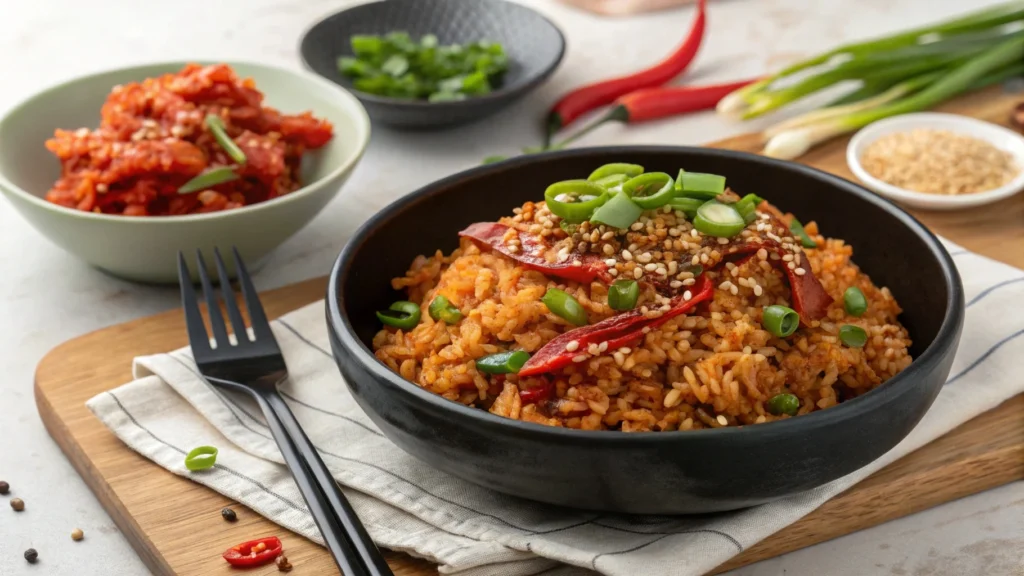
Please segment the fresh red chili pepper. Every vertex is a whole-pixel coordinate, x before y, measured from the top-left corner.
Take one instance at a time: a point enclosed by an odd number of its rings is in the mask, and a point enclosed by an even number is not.
[[[521,232],[501,223],[484,222],[472,224],[458,235],[468,237],[490,247],[506,256],[519,262],[527,268],[539,271],[548,275],[588,284],[596,278],[609,283],[612,279],[607,271],[608,267],[597,254],[573,254],[569,260],[561,263],[550,263],[542,256],[546,248],[537,236]],[[513,252],[504,240],[510,229],[517,234],[519,245]]]
[[[566,95],[554,106],[549,114],[547,131],[549,143],[553,134],[587,112],[613,102],[616,98],[639,89],[660,86],[682,73],[689,65],[697,53],[704,36],[706,21],[706,0],[699,0],[697,16],[682,44],[669,56],[654,66],[632,74],[602,81],[575,89]]]
[[[552,148],[562,148],[602,125],[609,122],[633,123],[647,121],[692,112],[713,109],[721,99],[732,92],[753,82],[758,79],[748,79],[724,84],[700,86],[677,86],[650,88],[635,91],[618,98],[607,113],[563,141],[557,144]]]
[[[523,405],[537,403],[548,398],[554,390],[554,384],[548,380],[545,383],[539,386],[519,391],[520,398]]]
[[[248,541],[230,548],[223,553],[223,557],[231,566],[249,567],[262,565],[271,562],[282,553],[282,543],[278,537],[268,537],[260,539]]]
[[[645,327],[654,328],[666,322],[670,319],[691,309],[701,302],[710,298],[713,294],[713,287],[706,275],[702,275],[690,289],[691,297],[688,301],[682,295],[675,297],[670,303],[670,309],[657,318],[648,318],[639,310],[634,310],[611,317],[595,324],[568,331],[551,340],[537,351],[518,372],[519,377],[529,377],[557,370],[571,364],[575,356],[585,351],[589,345],[607,342],[607,349],[614,349],[641,338]],[[566,345],[575,340],[578,344],[576,351],[566,351]]]

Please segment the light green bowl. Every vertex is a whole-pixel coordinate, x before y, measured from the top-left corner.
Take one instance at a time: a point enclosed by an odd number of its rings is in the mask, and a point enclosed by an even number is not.
[[[241,77],[253,77],[258,89],[266,95],[265,103],[286,113],[312,111],[315,116],[328,119],[334,126],[334,136],[327,146],[304,155],[301,171],[304,187],[286,196],[239,209],[199,215],[156,217],[126,217],[79,211],[49,203],[43,198],[60,174],[59,160],[43,146],[58,128],[98,127],[101,106],[114,86],[180,70],[186,62],[168,62],[103,72],[75,79],[43,91],[12,109],[0,122],[0,188],[15,208],[41,233],[56,244],[94,266],[122,278],[143,282],[168,283],[177,281],[177,252],[182,251],[193,261],[196,249],[210,254],[214,247],[229,251],[234,245],[252,269],[258,267],[263,257],[306,225],[333,198],[358,163],[370,139],[370,124],[366,112],[356,98],[343,89],[312,74],[252,63],[228,62]],[[212,257],[205,261],[212,267]]]

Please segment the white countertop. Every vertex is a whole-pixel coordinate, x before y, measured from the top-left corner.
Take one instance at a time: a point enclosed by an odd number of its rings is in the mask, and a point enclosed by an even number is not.
[[[178,307],[177,289],[135,285],[102,274],[48,243],[0,198],[0,440],[0,474],[27,503],[27,511],[13,518],[5,503],[0,511],[0,575],[133,576],[149,573],[42,426],[32,398],[33,367],[48,350],[66,340],[98,328]],[[257,60],[298,68],[298,36],[316,19],[346,4],[345,0],[175,0],[171,2],[47,0],[32,2],[0,1],[0,111],[42,88],[87,72],[129,64],[188,58]],[[631,71],[668,53],[688,28],[693,9],[619,20],[601,19],[548,0],[529,0],[562,28],[569,40],[566,58],[550,82],[492,120],[446,132],[403,134],[376,127],[368,153],[345,189],[310,226],[277,249],[255,280],[262,290],[325,274],[353,229],[385,203],[435,179],[477,164],[485,155],[510,153],[539,141],[538,123],[546,106],[570,86],[616,73]],[[993,575],[1024,574],[1024,482],[1019,482],[736,571],[732,575]],[[931,0],[715,0],[711,6],[708,37],[690,77],[700,82],[735,79],[759,74],[843,41],[924,23],[993,1]],[[706,113],[626,128],[612,124],[590,134],[581,144],[698,144],[756,128],[756,124],[739,126]],[[38,549],[42,563],[30,567],[21,556],[29,546]],[[85,531],[87,540],[74,544],[68,535],[77,526]]]

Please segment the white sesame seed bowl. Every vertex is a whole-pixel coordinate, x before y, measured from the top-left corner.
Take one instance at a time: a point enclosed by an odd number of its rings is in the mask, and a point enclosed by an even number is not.
[[[854,175],[866,186],[880,195],[910,207],[932,210],[950,210],[971,208],[988,204],[1002,200],[1024,191],[1024,137],[1006,128],[984,121],[960,115],[941,113],[914,113],[896,116],[875,122],[860,130],[850,141],[847,148],[847,163]],[[883,137],[899,133],[907,133],[921,129],[946,131],[980,140],[1012,156],[1018,173],[1008,182],[995,188],[979,192],[959,194],[941,194],[916,191],[891,184],[873,175],[866,169],[862,160],[869,147]]]
[[[363,155],[370,137],[370,121],[359,100],[340,87],[310,73],[247,62],[225,62],[242,78],[251,78],[265,97],[264,103],[288,115],[306,111],[333,124],[333,136],[326,144],[303,155],[299,168],[301,187],[278,197],[227,210],[167,216],[135,216],[72,209],[46,200],[46,194],[61,174],[61,163],[44,145],[57,128],[73,130],[97,125],[103,103],[114,87],[180,71],[187,62],[166,62],[104,71],[74,79],[35,94],[0,117],[0,191],[17,211],[47,239],[96,268],[125,279],[150,283],[172,283],[177,281],[177,253],[211,252],[216,247],[225,250],[235,247],[253,268],[258,267],[266,255],[310,222],[339,191]]]

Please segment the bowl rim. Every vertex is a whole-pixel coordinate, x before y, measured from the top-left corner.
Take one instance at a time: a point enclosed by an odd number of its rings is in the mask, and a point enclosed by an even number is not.
[[[307,59],[304,47],[311,31],[328,20],[349,11],[367,6],[381,4],[395,0],[374,0],[349,6],[326,14],[318,19],[301,33],[298,43],[298,52],[304,68],[321,78],[348,90],[358,99],[373,104],[424,110],[428,109],[455,108],[471,103],[479,103],[498,101],[506,97],[530,90],[552,75],[564,58],[567,44],[563,31],[550,19],[540,12],[526,5],[506,0],[486,0],[492,2],[509,5],[532,13],[548,24],[555,32],[559,40],[558,54],[548,65],[531,76],[527,76],[522,84],[517,86],[503,86],[489,93],[457,101],[432,102],[416,99],[404,99],[385,97],[360,91],[354,88],[350,90],[317,71]]]
[[[236,65],[269,70],[298,77],[332,90],[349,105],[353,106],[353,119],[361,134],[354,153],[329,173],[314,181],[307,183],[291,193],[258,203],[231,210],[197,214],[158,216],[132,216],[87,212],[54,204],[21,188],[9,180],[4,173],[0,171],[0,188],[20,197],[30,203],[55,213],[89,220],[132,224],[163,225],[219,219],[229,215],[242,214],[272,209],[277,206],[296,201],[312,193],[325,183],[339,177],[352,169],[365,153],[371,137],[371,123],[367,112],[360,101],[348,90],[319,76],[308,72],[247,60],[219,60],[196,59],[192,60],[169,60],[108,68],[76,76],[48,86],[31,94],[8,109],[0,119],[0,132],[8,121],[38,98],[58,92],[75,83],[114,73],[142,71],[157,68],[180,68],[191,63],[203,65],[226,64],[234,69]]]
[[[1012,155],[1019,165],[1020,171],[1011,181],[997,188],[970,194],[948,196],[925,193],[896,186],[873,176],[863,167],[860,157],[867,146],[886,134],[918,128],[948,129],[986,142],[1003,150],[994,139],[997,135],[1018,143],[1024,152],[1024,136],[997,124],[980,119],[956,114],[933,112],[918,112],[899,115],[876,121],[859,130],[847,144],[846,160],[850,169],[859,180],[879,194],[917,207],[935,209],[951,209],[975,207],[1003,200],[1024,191],[1024,154],[1012,150],[1007,152]]]
[[[810,166],[732,150],[684,146],[607,146],[565,150],[518,157],[498,163],[471,168],[426,185],[388,205],[364,223],[351,237],[337,258],[330,274],[326,296],[327,325],[331,337],[380,382],[385,382],[408,399],[430,409],[469,419],[475,426],[496,432],[507,432],[540,440],[544,439],[579,445],[597,442],[620,443],[638,443],[661,445],[685,440],[702,441],[729,438],[735,441],[757,438],[761,442],[784,439],[795,434],[805,434],[858,418],[890,402],[896,401],[911,389],[913,381],[931,365],[940,362],[951,342],[956,340],[965,312],[963,286],[951,256],[935,235],[911,215],[893,203],[852,182]],[[502,417],[446,399],[407,381],[378,360],[357,336],[347,316],[341,314],[343,299],[339,291],[342,274],[347,275],[351,269],[351,260],[364,238],[396,214],[461,181],[497,173],[541,160],[579,157],[597,153],[629,154],[634,153],[681,153],[686,152],[738,159],[798,172],[839,188],[888,212],[919,236],[939,263],[947,287],[947,297],[943,321],[933,341],[907,368],[882,385],[862,395],[831,408],[796,417],[764,424],[683,431],[667,431],[644,434],[628,434],[609,430],[589,431],[546,426]]]

